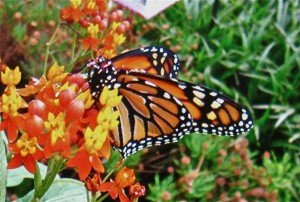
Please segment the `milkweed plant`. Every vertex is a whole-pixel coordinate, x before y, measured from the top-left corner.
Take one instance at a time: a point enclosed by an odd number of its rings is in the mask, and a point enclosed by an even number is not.
[[[102,201],[108,197],[122,201],[136,201],[145,194],[145,187],[137,181],[134,170],[123,165],[122,161],[118,162],[112,170],[106,170],[102,162],[109,160],[111,153],[111,141],[109,133],[117,127],[119,123],[118,118],[120,114],[114,107],[120,103],[122,96],[118,95],[118,89],[109,90],[105,87],[98,101],[100,105],[96,106],[90,92],[88,84],[81,73],[71,73],[66,70],[65,66],[54,63],[48,67],[47,63],[50,49],[57,39],[57,32],[64,22],[75,34],[71,55],[71,64],[79,57],[88,56],[92,57],[100,54],[108,58],[113,57],[116,53],[117,47],[125,41],[124,33],[130,29],[130,22],[123,20],[123,12],[119,10],[110,10],[107,5],[107,1],[91,1],[71,0],[68,6],[61,9],[60,16],[62,21],[47,44],[44,69],[44,74],[38,78],[33,78],[22,88],[17,87],[22,78],[19,67],[11,68],[6,66],[1,74],[1,82],[6,86],[1,98],[1,107],[2,119],[0,127],[6,134],[8,142],[8,169],[14,169],[21,166],[34,175],[34,192],[31,197],[31,201],[39,201],[49,189],[55,181],[57,174],[68,167],[78,174],[78,179],[86,186],[88,200],[95,201]],[[46,175],[42,177],[39,162],[47,165]]]

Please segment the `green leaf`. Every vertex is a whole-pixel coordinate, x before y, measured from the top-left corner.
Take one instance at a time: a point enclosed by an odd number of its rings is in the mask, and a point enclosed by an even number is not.
[[[215,177],[214,175],[204,174],[202,175],[201,175],[195,180],[191,191],[186,195],[191,198],[203,198],[210,192],[214,189],[215,183]]]
[[[13,187],[18,185],[21,184],[24,179],[25,178],[29,178],[33,179],[34,177],[35,176],[28,171],[27,172],[26,168],[23,166],[20,167],[15,169],[9,169],[8,172],[8,176],[7,187]],[[38,163],[38,164],[41,174],[43,180],[45,176],[47,171],[47,166],[43,165],[45,164]],[[56,179],[59,179],[59,177],[57,174]]]
[[[21,24],[16,24],[18,25],[14,26],[12,33],[13,37],[18,41],[20,41],[24,39],[27,31],[26,26]]]
[[[39,200],[44,202],[51,201],[62,201],[66,202],[83,201],[87,201],[87,197],[86,193],[87,193],[83,183],[80,181],[72,179],[57,179],[59,180],[55,180],[50,188],[46,193],[46,194]],[[27,195],[20,199],[19,200],[20,202],[24,201],[25,202],[30,201],[32,200],[34,195],[34,191],[30,191]]]
[[[6,192],[7,174],[7,165],[6,156],[5,147],[4,143],[2,139],[3,132],[1,130],[0,137],[0,156],[1,154],[0,163],[0,199],[4,199],[6,196]]]

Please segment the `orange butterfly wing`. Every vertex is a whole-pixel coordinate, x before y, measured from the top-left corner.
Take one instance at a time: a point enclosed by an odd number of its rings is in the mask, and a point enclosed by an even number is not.
[[[117,129],[113,131],[112,135],[114,140],[115,147],[126,157],[146,147],[160,145],[175,142],[182,138],[184,134],[191,130],[192,124],[192,118],[187,110],[183,111],[183,104],[178,99],[171,95],[167,98],[163,96],[167,92],[149,81],[144,81],[140,80],[135,76],[129,75],[123,72],[119,72],[118,80],[120,85],[119,88],[119,92],[123,97],[121,103],[117,107],[120,112],[120,123]]]
[[[234,136],[249,131],[253,125],[252,119],[249,112],[246,108],[227,97],[219,93],[200,85],[196,85],[178,80],[173,78],[169,79],[154,75],[150,75],[134,72],[127,74],[131,76],[134,76],[142,82],[148,81],[159,87],[170,95],[176,98],[182,102],[184,107],[183,110],[187,109],[192,116],[193,122],[193,126],[191,132],[197,132],[221,135],[227,135]],[[170,97],[166,93],[164,96]]]
[[[134,71],[152,74],[159,75],[166,77],[177,77],[178,72],[181,68],[180,62],[176,54],[170,50],[162,47],[156,46],[150,46],[142,48],[128,51],[117,56],[111,59],[113,65],[116,69],[121,70]]]

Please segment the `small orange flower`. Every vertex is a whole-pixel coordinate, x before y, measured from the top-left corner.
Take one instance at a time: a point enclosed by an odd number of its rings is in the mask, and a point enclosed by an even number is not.
[[[68,22],[72,23],[73,21],[78,22],[80,18],[84,16],[84,12],[82,11],[80,7],[82,2],[80,1],[82,0],[70,0],[71,6],[64,8],[61,11],[61,18],[67,21]]]
[[[27,133],[23,133],[23,134],[20,139],[19,139],[14,143],[9,145],[10,150],[14,153],[12,158],[9,162],[8,167],[9,169],[16,168],[23,164],[24,164],[25,167],[29,172],[34,173],[36,169],[36,161],[41,159],[42,157],[43,159],[43,154],[39,147],[37,143],[37,139],[36,137],[32,137],[30,138]]]
[[[100,40],[96,38],[90,37],[85,37],[87,38],[79,39],[79,40],[83,47],[83,49],[88,50],[88,49],[97,50],[98,48],[98,46],[100,42]]]
[[[116,54],[116,50],[117,46],[121,45],[125,40],[126,39],[124,35],[122,34],[117,33],[117,27],[118,27],[122,24],[120,23],[113,22],[111,26],[109,31],[102,40],[101,43],[103,46],[99,51],[98,49],[98,54],[101,54],[107,58],[110,58],[115,56]]]
[[[123,167],[117,174],[115,179],[116,183],[120,188],[124,188],[129,186],[133,184],[135,181],[135,177],[134,170],[127,167]]]
[[[96,0],[96,4],[98,8],[98,10],[102,13],[106,12],[107,8],[107,4],[108,0]]]
[[[90,172],[92,168],[98,172],[101,173],[105,172],[104,171],[104,167],[98,155],[94,154],[92,155],[88,153],[85,149],[81,148],[72,159],[71,159],[67,162],[67,166],[70,167],[76,167],[79,175],[79,179],[82,180],[86,179]]]
[[[21,123],[20,122],[25,120],[18,116],[17,117],[11,118],[5,118],[0,124],[0,130],[5,130],[8,138],[9,142],[14,142],[18,137],[18,127],[17,123]],[[22,121],[16,121],[16,119],[20,119]]]
[[[107,150],[107,148],[103,146],[107,142],[108,138],[108,130],[103,128],[100,124],[93,130],[88,127],[85,132],[84,135],[85,142],[81,147],[74,157],[68,161],[67,165],[70,167],[76,167],[78,171],[79,177],[82,181],[83,180],[87,177],[90,172],[92,168],[96,171],[100,173],[104,173],[104,168],[100,159],[99,156],[102,156],[100,152],[104,149]]]
[[[56,116],[51,112],[50,112],[47,119],[44,123],[46,133],[39,137],[39,143],[46,146],[44,148],[44,153],[46,158],[50,158],[53,154],[58,152],[59,153],[65,157],[69,156],[70,148],[70,143],[69,145],[70,139],[69,134],[66,127],[65,118],[65,113],[61,112]]]
[[[108,192],[112,199],[116,199],[118,196],[121,202],[125,202],[129,201],[128,197],[126,196],[124,192],[124,188],[128,187],[134,183],[135,181],[135,177],[134,170],[126,167],[124,167],[118,172],[115,178],[115,181],[106,182],[100,185],[100,189],[98,189],[102,192]]]
[[[47,80],[45,76],[43,76],[38,79],[36,78],[31,78],[29,85],[25,85],[25,88],[22,88],[17,90],[20,95],[23,96],[28,96],[36,93],[41,91],[42,87],[43,89],[46,84],[47,84]]]

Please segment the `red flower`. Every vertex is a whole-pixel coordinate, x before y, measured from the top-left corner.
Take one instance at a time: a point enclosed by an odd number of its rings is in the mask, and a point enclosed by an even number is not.
[[[99,173],[96,173],[92,176],[94,177],[88,177],[85,181],[85,185],[86,189],[93,192],[94,193],[98,192],[99,190],[99,189],[101,182],[101,178]]]
[[[92,168],[97,171],[97,172],[102,173],[104,172],[104,168],[102,163],[100,159],[97,154],[91,155],[84,149],[80,149],[72,159],[67,162],[67,166],[72,167],[76,167],[79,175],[80,180],[82,180],[86,179],[90,172]]]

